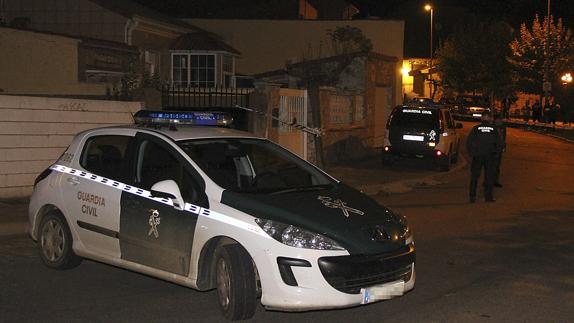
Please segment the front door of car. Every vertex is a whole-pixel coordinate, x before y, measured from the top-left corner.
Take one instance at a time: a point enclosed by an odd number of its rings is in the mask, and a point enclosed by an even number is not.
[[[114,181],[123,182],[125,171],[127,166],[126,162],[130,144],[134,136],[107,133],[103,135],[94,135],[86,138],[81,149],[77,167],[73,167],[72,173],[62,173],[62,181],[61,190],[67,214],[71,215],[70,219],[72,227],[76,227],[79,238],[88,251],[111,257],[118,258],[120,254],[118,239],[121,190],[106,184]]]
[[[192,245],[197,219],[197,215],[141,195],[123,192],[121,198],[120,241],[121,255],[122,259],[180,275],[188,275]],[[201,179],[175,148],[162,139],[148,134],[138,133],[136,137],[136,149],[130,170],[131,184],[135,188],[147,191],[151,191],[152,186],[160,181],[172,180],[176,183],[185,202],[207,207],[203,183]]]

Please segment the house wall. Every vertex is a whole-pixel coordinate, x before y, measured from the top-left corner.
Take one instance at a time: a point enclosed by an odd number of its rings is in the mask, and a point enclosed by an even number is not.
[[[373,51],[397,58],[401,62],[403,55],[404,33],[404,21],[366,20],[346,20],[334,21],[312,20],[239,20],[204,19],[185,19],[190,23],[199,27],[220,35],[225,41],[243,54],[236,62],[236,72],[240,74],[256,74],[284,68],[287,61],[292,63],[334,55],[331,49],[328,31],[340,26],[350,25],[361,29],[367,38],[371,39],[373,46]],[[400,97],[402,103],[402,84],[401,67],[399,63],[394,72],[396,74],[395,99]],[[398,104],[398,100],[393,103]]]
[[[131,114],[141,109],[141,102],[125,102],[21,96],[0,95],[0,164],[0,198],[7,198],[28,196],[32,191],[32,185],[38,174],[54,162],[71,142],[74,135],[81,131],[93,128],[118,124],[129,124],[133,122]]]
[[[78,48],[79,40],[73,38],[0,27],[0,92],[11,94],[67,95],[103,95],[107,92],[105,84],[82,83],[78,79]]]
[[[30,20],[30,28],[36,30],[47,31],[69,35],[87,37],[119,42],[125,42],[125,28],[127,19],[120,15],[105,9],[95,4],[88,0],[3,0],[5,12],[4,13],[9,25],[16,17],[28,17]]]

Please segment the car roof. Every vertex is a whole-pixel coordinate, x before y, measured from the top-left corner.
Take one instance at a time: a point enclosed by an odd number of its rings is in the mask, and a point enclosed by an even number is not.
[[[431,104],[433,105],[425,104],[405,104],[397,106],[397,109],[410,108],[430,109],[434,109],[436,110],[446,108],[442,105],[438,104]]]
[[[223,127],[211,126],[204,126],[182,125],[173,126],[165,125],[125,125],[123,126],[115,126],[93,129],[86,131],[88,133],[96,131],[105,133],[108,130],[145,130],[151,132],[159,133],[166,136],[175,141],[195,139],[222,138],[236,137],[239,138],[249,138],[264,139],[260,137],[248,132]]]

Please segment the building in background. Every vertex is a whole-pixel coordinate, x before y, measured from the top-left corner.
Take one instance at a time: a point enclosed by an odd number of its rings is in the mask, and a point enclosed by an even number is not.
[[[52,33],[85,39],[94,39],[93,44],[100,44],[96,47],[92,46],[85,46],[78,52],[78,81],[105,84],[115,83],[124,73],[139,72],[149,78],[157,78],[162,81],[174,81],[181,85],[204,87],[214,86],[233,87],[234,62],[240,53],[220,40],[216,35],[183,21],[167,16],[128,0],[2,0],[1,15],[5,23],[12,28]],[[123,44],[139,49],[140,54],[136,64],[122,62],[105,50],[105,43]],[[118,64],[122,64],[122,71],[118,71]],[[45,74],[37,77],[50,77]]]
[[[236,74],[251,75],[284,69],[285,65],[330,57],[337,54],[333,49],[332,42],[328,33],[338,27],[350,26],[359,28],[366,37],[370,39],[373,45],[373,52],[383,55],[398,58],[393,69],[395,84],[392,88],[396,91],[393,95],[393,104],[402,103],[402,77],[401,72],[403,52],[403,43],[404,23],[400,21],[366,20],[248,20],[223,19],[184,19],[189,23],[221,36],[224,41],[240,52],[242,56],[236,60]]]

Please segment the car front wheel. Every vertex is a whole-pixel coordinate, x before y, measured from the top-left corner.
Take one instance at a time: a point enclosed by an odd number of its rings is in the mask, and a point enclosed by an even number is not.
[[[46,266],[56,269],[67,269],[75,267],[81,263],[82,259],[75,254],[72,249],[72,236],[68,226],[64,218],[60,213],[52,212],[46,215],[42,220],[39,229],[38,246],[41,259]]]
[[[217,298],[220,307],[225,317],[230,320],[243,320],[251,318],[255,313],[257,293],[255,270],[250,256],[244,248],[237,244],[225,245],[219,248],[216,261]]]

